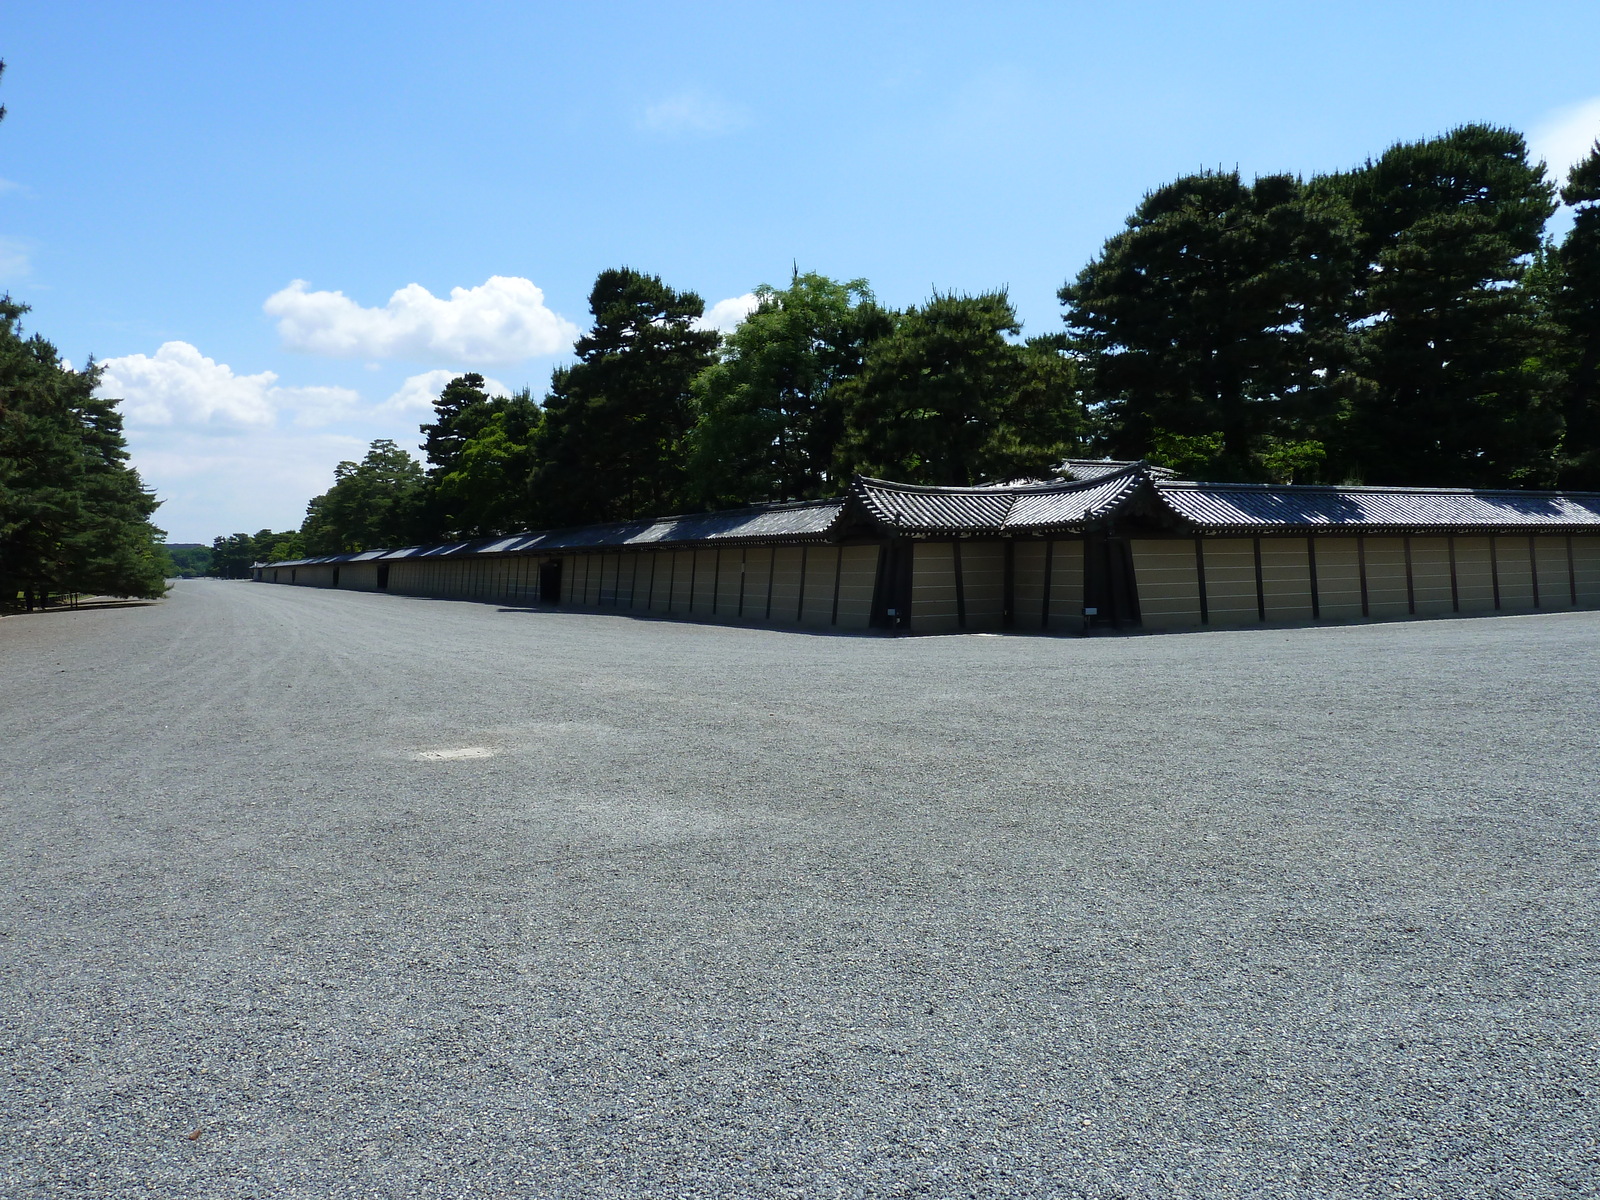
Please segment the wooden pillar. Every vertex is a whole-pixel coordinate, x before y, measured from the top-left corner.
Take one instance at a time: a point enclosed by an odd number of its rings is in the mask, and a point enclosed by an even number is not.
[[[1015,539],[1009,538],[1004,541],[1002,611],[1002,626],[1007,630],[1015,627]]]
[[[1316,556],[1316,544],[1314,536],[1307,536],[1307,544],[1309,579],[1313,620],[1321,619],[1319,586]]]
[[[1368,580],[1366,567],[1365,540],[1364,536],[1358,536],[1356,540],[1357,545],[1358,567],[1362,615],[1365,619],[1370,616]]]
[[[1253,549],[1255,584],[1258,613],[1258,620],[1264,623],[1267,619],[1261,546],[1261,538],[1256,536],[1253,540]]]
[[[954,539],[952,543],[953,570],[957,611],[958,627],[964,630],[967,624],[961,549],[961,543],[959,539]]]

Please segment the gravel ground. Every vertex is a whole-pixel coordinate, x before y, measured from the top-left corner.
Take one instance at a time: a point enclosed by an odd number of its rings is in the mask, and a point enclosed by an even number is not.
[[[0,1191],[9,1197],[972,1196],[1593,1196],[1600,1178],[1600,959],[1596,939],[1598,613],[1080,640],[985,636],[901,639],[814,635],[196,580],[159,604],[0,619]],[[474,747],[479,757],[417,758]]]

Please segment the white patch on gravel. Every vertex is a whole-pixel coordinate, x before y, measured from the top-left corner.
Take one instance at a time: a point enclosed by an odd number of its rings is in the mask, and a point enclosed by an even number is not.
[[[495,755],[494,749],[483,747],[465,747],[461,748],[423,751],[411,756],[416,761],[437,761],[486,758]]]

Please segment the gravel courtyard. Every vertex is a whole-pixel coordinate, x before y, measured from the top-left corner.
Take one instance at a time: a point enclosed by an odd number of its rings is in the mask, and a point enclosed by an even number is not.
[[[19,1197],[1226,1196],[1578,1197],[1600,1181],[1599,613],[1107,638],[829,636],[196,580],[158,604],[3,618],[0,631],[0,1194]]]

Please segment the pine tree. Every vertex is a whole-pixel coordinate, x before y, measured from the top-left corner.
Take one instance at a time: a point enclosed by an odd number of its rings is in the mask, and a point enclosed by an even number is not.
[[[313,556],[356,552],[377,548],[392,548],[412,544],[427,496],[426,476],[420,463],[389,438],[374,440],[361,462],[345,461],[336,465],[334,487],[309,502],[300,534],[305,554]]]
[[[428,476],[435,480],[452,470],[467,441],[486,421],[490,398],[485,391],[486,381],[481,374],[468,373],[450,380],[434,402],[435,420],[419,427],[424,436],[424,456],[428,465]]]
[[[813,499],[839,491],[841,481],[834,473],[836,451],[844,431],[843,383],[861,373],[867,344],[893,327],[890,317],[876,306],[865,280],[838,282],[820,274],[795,272],[788,289],[757,288],[758,307],[726,338],[719,360],[694,379],[696,423],[689,439],[690,493],[695,503],[715,507],[761,501]]]
[[[1561,413],[1549,399],[1556,388],[1552,330],[1529,291],[1518,287],[1553,209],[1552,189],[1528,158],[1522,135],[1509,130],[1471,124],[1429,141],[1397,145],[1357,171],[1316,181],[1318,192],[1345,197],[1356,215],[1360,263],[1352,338],[1359,370],[1369,385],[1356,395],[1347,437],[1339,453],[1343,472],[1369,483],[1490,486],[1549,484],[1553,476]]]
[[[214,539],[208,573],[213,577],[223,579],[241,579],[248,578],[252,564],[258,561],[271,561],[281,556],[263,552],[261,545],[262,539],[271,539],[271,530],[262,529],[259,534],[237,533],[230,535],[220,535]]]
[[[544,408],[544,423],[536,439],[533,496],[542,523],[556,525],[629,518],[663,512],[680,502],[684,490],[683,443],[693,423],[691,384],[709,363],[720,338],[716,332],[694,327],[705,308],[699,295],[670,289],[657,277],[622,267],[600,273],[589,299],[595,325],[576,345],[577,364],[555,370]]]
[[[932,485],[963,485],[1044,474],[1071,450],[1078,423],[1077,396],[1070,390],[1071,372],[1047,341],[1020,346],[1009,340],[1021,327],[1004,291],[971,296],[941,295],[898,316],[891,331],[869,344],[861,374],[846,385],[846,432],[839,449],[840,470]]]
[[[428,497],[421,535],[429,540],[503,532],[529,520],[529,486],[532,469],[532,444],[544,415],[527,390],[509,397],[489,397],[483,376],[471,373],[452,379],[435,402],[436,421],[421,427],[428,466]]]
[[[1293,176],[1266,176],[1247,186],[1234,171],[1186,176],[1149,194],[1094,261],[1060,291],[1073,343],[1084,355],[1107,449],[1122,457],[1160,457],[1215,477],[1257,479],[1284,475],[1284,464],[1298,454],[1303,476],[1315,462],[1340,413],[1346,381],[1342,367],[1344,312],[1354,272],[1353,231],[1347,209],[1337,197],[1311,197]]]
[[[1552,257],[1557,283],[1549,298],[1551,315],[1562,331],[1565,375],[1561,409],[1565,425],[1559,478],[1563,487],[1600,491],[1600,140],[1587,156],[1572,168],[1561,194],[1562,200],[1575,208],[1573,226]]]
[[[449,526],[457,535],[475,537],[512,532],[530,527],[533,521],[530,487],[534,463],[534,445],[544,415],[527,389],[513,396],[493,399],[482,407],[482,420],[461,447],[448,471],[439,476],[434,486],[435,506],[448,514]]]
[[[129,465],[117,401],[94,396],[101,372],[91,363],[82,372],[65,368],[52,344],[37,335],[23,339],[19,322],[26,306],[0,298],[0,604],[12,603],[20,593],[28,606],[53,593],[83,592],[151,599],[164,594],[167,559],[158,546],[164,535],[149,521],[159,504]]]

